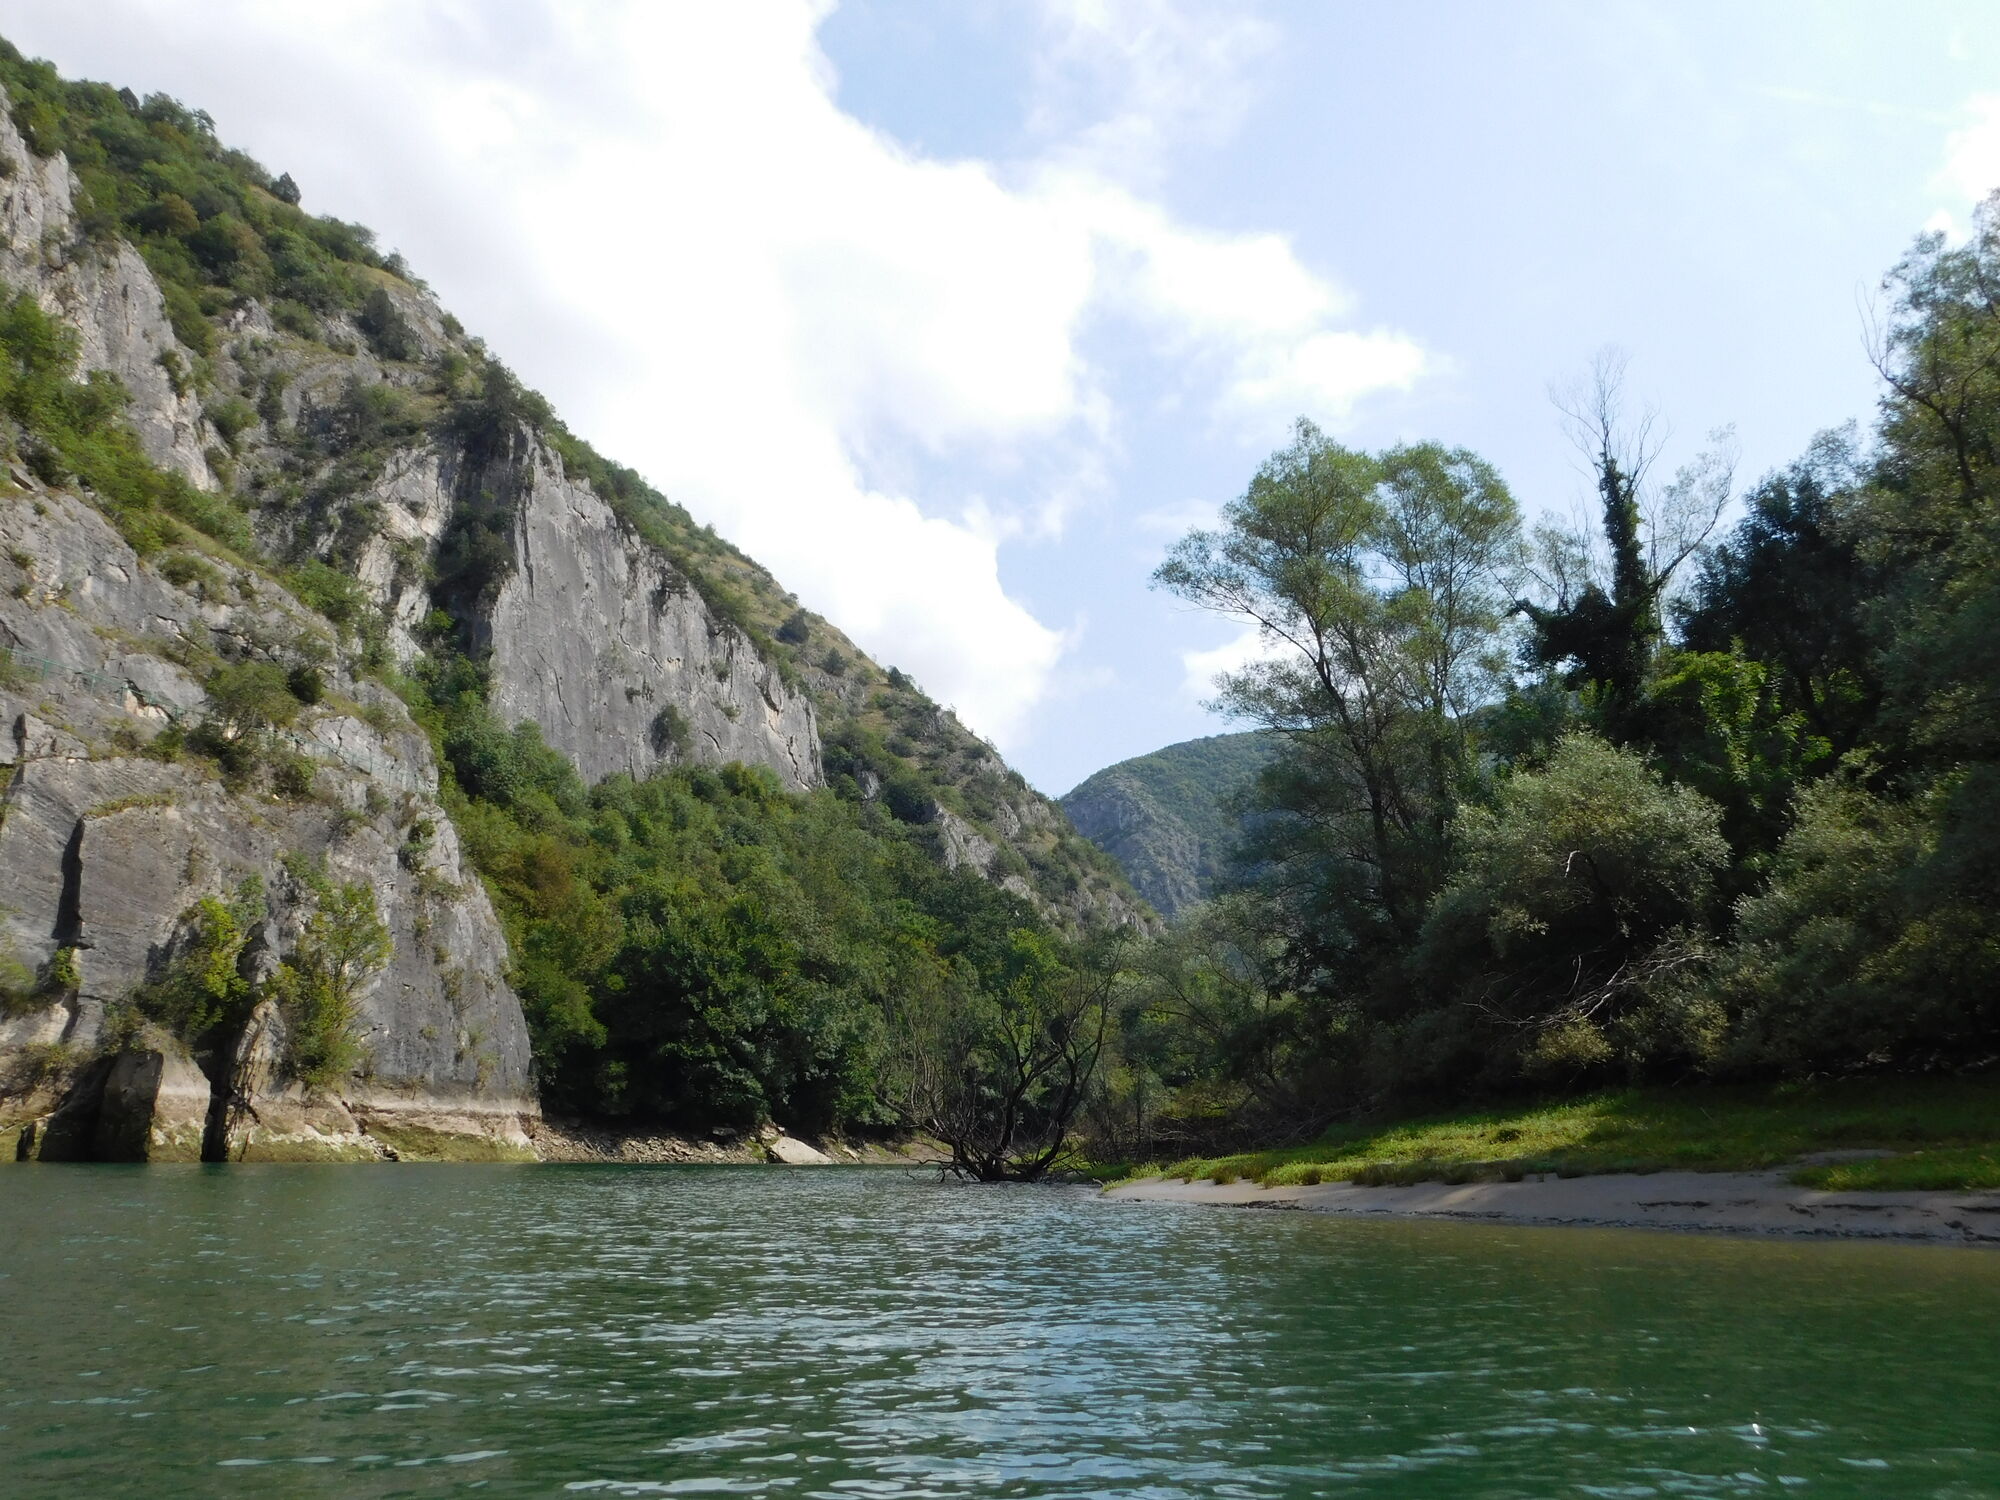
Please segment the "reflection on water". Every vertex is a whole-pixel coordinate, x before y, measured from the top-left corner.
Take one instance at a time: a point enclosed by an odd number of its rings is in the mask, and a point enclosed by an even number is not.
[[[0,1483],[8,1496],[209,1494],[498,1495],[1091,1496],[2000,1496],[2000,1254],[1374,1222],[1099,1202],[1087,1190],[955,1189],[903,1171],[580,1167],[21,1169],[0,1171]]]

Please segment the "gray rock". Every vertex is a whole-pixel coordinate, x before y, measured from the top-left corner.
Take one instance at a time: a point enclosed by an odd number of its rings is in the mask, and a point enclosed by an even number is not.
[[[819,739],[811,704],[789,690],[738,629],[714,617],[686,580],[621,523],[588,486],[568,480],[547,451],[535,444],[527,461],[527,488],[514,525],[515,564],[483,623],[492,647],[493,707],[503,722],[531,719],[591,782],[621,771],[641,776],[677,758],[666,710],[683,715],[690,756],[706,763],[733,761],[769,766],[792,788],[811,787],[821,781]]]
[[[136,251],[122,241],[105,250],[83,240],[75,211],[76,183],[65,157],[38,158],[28,149],[13,122],[4,90],[0,90],[0,156],[7,164],[0,181],[0,279],[12,287],[31,289],[46,310],[63,318],[79,333],[79,369],[104,371],[118,377],[132,399],[126,413],[149,458],[206,490],[216,487],[204,451],[217,440],[192,389],[193,359],[174,335],[158,285]]]
[[[331,668],[333,692],[370,701],[387,718],[388,732],[333,706],[306,712],[291,741],[319,767],[312,799],[281,801],[259,792],[232,793],[197,764],[163,763],[122,747],[155,727],[133,686],[182,715],[199,713],[199,683],[164,657],[138,648],[273,651],[312,628],[311,617],[267,580],[250,601],[213,606],[173,586],[134,556],[98,513],[68,495],[38,488],[28,498],[0,499],[0,553],[20,549],[67,583],[70,604],[0,596],[0,640],[58,665],[44,677],[0,689],[0,718],[16,762],[0,795],[0,951],[31,972],[46,972],[58,949],[74,949],[78,988],[0,1027],[0,1117],[19,1118],[34,1100],[11,1095],[7,1080],[58,1045],[85,1059],[103,1042],[105,1011],[162,970],[187,939],[190,909],[204,896],[229,897],[248,876],[262,881],[267,909],[248,960],[266,978],[298,938],[311,898],[285,869],[288,855],[320,861],[332,880],[366,885],[394,942],[393,958],[359,999],[364,1069],[317,1100],[289,1096],[283,1081],[262,1090],[287,1153],[341,1156],[380,1153],[363,1137],[362,1116],[382,1130],[415,1123],[437,1136],[470,1131],[480,1149],[523,1154],[537,1112],[525,1020],[506,980],[507,948],[483,888],[465,863],[449,819],[435,800],[438,774],[427,743],[392,698]],[[42,1135],[41,1152],[86,1157],[99,1150],[89,1087],[102,1099],[106,1080],[88,1070]],[[144,1097],[150,1064],[126,1062],[120,1100]],[[167,1096],[189,1081],[161,1062]]]
[[[103,1084],[91,1159],[102,1161],[200,1161],[211,1099],[210,1082],[179,1041],[151,1026],[116,1054]]]
[[[515,452],[471,473],[461,469],[462,456],[428,447],[392,455],[379,479],[355,501],[380,521],[361,547],[355,572],[391,617],[391,646],[405,662],[421,651],[415,630],[434,607],[426,568],[465,504],[511,506],[511,556],[496,596],[478,602],[472,633],[490,651],[491,707],[502,723],[531,722],[593,782],[621,772],[641,777],[684,760],[714,765],[734,761],[768,767],[795,790],[821,784],[820,741],[811,700],[790,687],[738,628],[714,615],[696,591],[581,480],[567,477],[558,458],[524,430]]]
[[[834,1158],[805,1142],[784,1134],[779,1134],[765,1146],[769,1159],[773,1162],[786,1165],[834,1165]]]

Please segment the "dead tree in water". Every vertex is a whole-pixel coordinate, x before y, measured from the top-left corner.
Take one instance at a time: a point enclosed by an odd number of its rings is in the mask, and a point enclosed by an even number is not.
[[[965,1181],[1037,1181],[1076,1160],[1071,1130],[1093,1087],[1109,1030],[1110,992],[1119,972],[1119,943],[1115,940],[1086,953],[1035,964],[1000,993],[942,984],[908,996],[895,1019],[893,1082],[884,1102],[906,1127],[933,1137],[951,1152],[946,1170]]]

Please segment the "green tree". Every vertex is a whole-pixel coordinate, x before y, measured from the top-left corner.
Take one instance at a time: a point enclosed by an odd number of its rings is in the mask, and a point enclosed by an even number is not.
[[[1518,772],[1501,783],[1493,807],[1467,807],[1456,824],[1462,862],[1431,913],[1412,970],[1420,991],[1448,998],[1468,1026],[1458,1031],[1472,1054],[1449,1065],[1504,1083],[1511,1067],[1580,1071],[1649,1063],[1644,1010],[1708,952],[1705,934],[1715,914],[1718,877],[1730,858],[1716,805],[1687,788],[1665,785],[1637,754],[1581,733],[1561,739],[1543,770]]]
[[[1544,528],[1538,532],[1539,566],[1530,571],[1544,598],[1517,598],[1514,608],[1531,622],[1528,658],[1541,666],[1564,669],[1568,686],[1594,688],[1598,720],[1605,733],[1622,744],[1641,738],[1640,708],[1664,634],[1663,603],[1678,572],[1711,533],[1731,495],[1735,442],[1727,430],[1714,435],[1714,446],[1662,486],[1649,481],[1660,452],[1656,419],[1650,412],[1634,417],[1626,409],[1623,393],[1626,360],[1611,350],[1599,356],[1584,382],[1553,394],[1575,444],[1591,464],[1599,503],[1597,535]]]
[[[327,1087],[352,1072],[362,1056],[356,1028],[365,988],[393,957],[393,941],[378,912],[373,891],[364,883],[334,884],[322,871],[308,870],[299,877],[312,906],[293,951],[274,976],[273,990],[286,1024],[286,1066],[291,1076],[312,1087]]]
[[[1301,418],[1292,443],[1261,466],[1243,496],[1226,507],[1221,531],[1189,533],[1155,573],[1155,583],[1192,602],[1255,627],[1274,654],[1218,682],[1224,709],[1282,734],[1285,740],[1263,784],[1266,803],[1295,816],[1269,825],[1275,839],[1303,836],[1290,856],[1266,844],[1277,865],[1307,871],[1313,906],[1332,901],[1347,909],[1340,923],[1360,947],[1408,940],[1443,872],[1444,840],[1468,754],[1465,715],[1492,686],[1499,621],[1498,573],[1512,560],[1519,533],[1516,507],[1495,471],[1469,453],[1422,444],[1374,456],[1341,448]]]
[[[1800,461],[1761,482],[1746,498],[1746,515],[1726,539],[1699,557],[1696,581],[1676,611],[1680,639],[1688,650],[1706,653],[1737,652],[1770,668],[1779,710],[1798,713],[1834,759],[1855,748],[1873,727],[1882,692],[1867,616],[1884,583],[1880,566],[1862,555],[1856,514],[1867,478],[1852,427],[1820,434]]]
[[[231,1039],[256,1002],[255,986],[239,971],[240,960],[251,931],[264,917],[265,905],[262,882],[254,877],[243,881],[229,901],[206,896],[182,915],[183,939],[162,973],[132,996],[132,1010],[199,1048],[221,1038]]]
[[[1079,1145],[1073,1131],[1094,1089],[1111,1022],[1111,991],[1121,969],[1122,945],[1112,939],[1067,953],[1031,930],[1017,929],[1009,935],[998,983],[974,983],[962,963],[910,974],[896,992],[883,1100],[899,1121],[942,1142],[950,1152],[948,1170],[961,1178],[985,1182],[1038,1180],[1075,1159]]]

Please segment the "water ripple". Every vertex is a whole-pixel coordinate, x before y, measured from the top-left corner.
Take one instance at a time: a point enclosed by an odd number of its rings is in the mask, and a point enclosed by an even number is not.
[[[1880,1495],[2000,1496],[2000,1357],[1989,1334],[2000,1308],[2000,1256],[1335,1221],[1101,1203],[1085,1190],[958,1190],[895,1171],[563,1168],[156,1169],[0,1173],[0,1465],[10,1495],[573,1493],[833,1497],[1420,1497]]]

